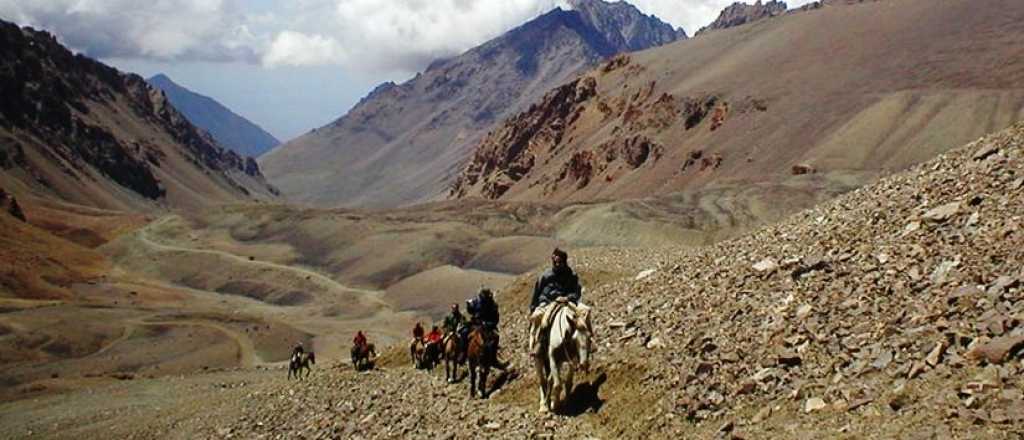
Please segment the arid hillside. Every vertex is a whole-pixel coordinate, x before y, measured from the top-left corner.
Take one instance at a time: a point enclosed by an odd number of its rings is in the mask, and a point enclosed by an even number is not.
[[[128,381],[90,390],[2,404],[0,421],[13,433],[192,438],[307,437],[389,438],[399,436],[463,438],[584,437],[615,438],[963,438],[1008,439],[1023,435],[1024,283],[1021,220],[1024,216],[1024,124],[1018,124],[747,235],[702,248],[601,248],[572,253],[570,260],[586,284],[585,300],[593,307],[598,350],[590,374],[578,376],[571,402],[561,415],[539,415],[535,380],[525,348],[525,311],[535,273],[518,278],[497,294],[502,308],[502,357],[512,362],[511,373],[493,376],[492,386],[498,387],[489,400],[469,399],[466,381],[447,385],[440,373],[412,370],[403,342],[384,350],[374,371],[355,373],[341,357],[319,362],[308,381],[288,381],[283,369],[236,370]]]
[[[871,2],[829,2],[824,6],[703,34],[698,38],[619,57],[548,94],[524,112],[511,117],[482,141],[450,191],[450,197],[510,200],[585,201],[647,197],[681,199],[680,194],[716,194],[690,206],[694,211],[709,205],[767,207],[784,214],[812,206],[821,194],[845,191],[933,157],[942,152],[1024,118],[1024,50],[1024,2],[1004,0],[978,2],[966,1],[899,0]],[[786,194],[810,194],[795,201]]]
[[[97,208],[123,210],[153,210],[160,207],[193,208],[212,204],[271,198],[276,191],[265,182],[256,162],[221,147],[206,133],[196,128],[171,106],[162,92],[148,85],[141,77],[123,73],[65,48],[49,33],[0,22],[0,174],[0,184],[13,194],[39,196]]]
[[[404,84],[383,83],[341,118],[284,144],[259,159],[269,179],[291,200],[322,206],[391,207],[442,198],[449,183],[481,138],[496,124],[540,98],[548,90],[567,81],[616,53],[645,49],[687,37],[683,31],[644,14],[626,2],[609,3],[602,0],[572,0],[573,10],[555,9],[456,57],[434,61],[426,70]]]

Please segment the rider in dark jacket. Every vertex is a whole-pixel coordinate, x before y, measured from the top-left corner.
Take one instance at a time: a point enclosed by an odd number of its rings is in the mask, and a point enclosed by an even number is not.
[[[477,297],[467,301],[467,308],[474,320],[492,330],[496,330],[500,319],[498,306],[493,297],[493,293],[488,288],[482,288]]]
[[[552,267],[543,274],[536,283],[530,307],[531,314],[537,308],[564,296],[574,303],[578,303],[581,298],[581,288],[578,277],[567,264],[567,254],[557,247],[552,254]]]

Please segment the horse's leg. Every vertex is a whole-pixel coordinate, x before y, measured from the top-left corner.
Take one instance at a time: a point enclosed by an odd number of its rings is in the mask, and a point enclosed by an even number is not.
[[[564,384],[562,378],[562,370],[563,364],[555,358],[555,354],[552,350],[548,352],[551,366],[550,370],[551,384],[549,391],[550,410],[555,411],[561,406],[561,398]]]
[[[539,396],[540,394],[539,408],[540,412],[545,413],[549,411],[548,394],[550,381],[545,366],[545,359],[541,356],[537,356],[533,359],[538,380]]]
[[[475,397],[475,391],[474,387],[476,386],[476,366],[474,361],[471,358],[469,361],[469,376],[470,398]]]
[[[563,386],[565,395],[564,393],[563,403],[568,401],[571,394],[573,390],[574,383],[574,379],[575,367],[571,362],[567,366],[566,377]]]

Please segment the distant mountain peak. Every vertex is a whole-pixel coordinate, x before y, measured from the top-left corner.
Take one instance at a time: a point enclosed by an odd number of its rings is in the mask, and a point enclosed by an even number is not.
[[[642,12],[628,3],[593,0],[574,0],[571,9],[556,8],[459,55],[435,61],[409,81],[400,84],[384,83],[373,90],[345,115],[278,148],[261,158],[261,165],[274,184],[295,200],[329,205],[385,207],[407,204],[440,198],[479,140],[497,123],[543,96],[546,92],[619,53],[646,49],[686,38],[685,32]]]
[[[708,31],[733,27],[742,25],[763,19],[785,14],[788,9],[786,2],[773,0],[762,4],[761,0],[757,0],[754,4],[749,4],[740,2],[736,2],[722,10],[718,17],[715,21],[699,30],[696,35],[699,35]]]
[[[176,83],[164,73],[158,73],[147,80],[148,83],[163,91],[174,107],[180,111],[193,124],[207,131],[221,145],[244,156],[256,157],[268,151],[281,142],[254,123],[234,112],[212,98],[192,91]]]

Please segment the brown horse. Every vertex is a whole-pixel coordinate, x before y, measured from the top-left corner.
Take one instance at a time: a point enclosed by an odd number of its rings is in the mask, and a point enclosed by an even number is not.
[[[374,344],[366,344],[361,347],[357,345],[352,347],[350,354],[353,366],[357,372],[371,365],[373,358],[377,357]]]
[[[419,338],[414,338],[410,343],[410,355],[414,368],[420,369],[423,368],[423,362],[425,351],[425,344],[423,340]]]
[[[458,379],[458,366],[466,362],[466,354],[464,348],[460,342],[456,332],[449,332],[445,337],[443,342],[444,346],[444,356],[446,379],[448,383],[455,383]]]
[[[499,366],[497,361],[498,341],[497,333],[481,325],[476,327],[469,333],[468,340],[467,359],[469,364],[470,384],[470,398],[475,397],[477,389],[479,390],[481,398],[487,398],[487,379],[490,368]],[[479,375],[479,382],[476,381]]]

